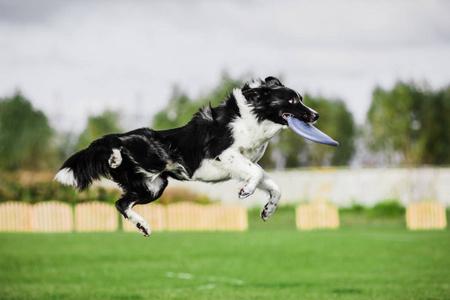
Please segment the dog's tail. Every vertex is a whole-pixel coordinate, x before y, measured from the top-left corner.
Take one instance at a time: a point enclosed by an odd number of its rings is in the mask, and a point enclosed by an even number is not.
[[[55,176],[55,180],[65,185],[73,186],[80,190],[85,189],[91,185],[93,181],[100,179],[100,177],[109,177],[110,166],[109,161],[113,154],[118,151],[110,145],[108,138],[104,137],[95,141],[88,147],[74,154],[65,161]]]

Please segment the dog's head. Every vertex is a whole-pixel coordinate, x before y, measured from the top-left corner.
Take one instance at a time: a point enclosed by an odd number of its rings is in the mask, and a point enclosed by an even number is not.
[[[267,77],[264,81],[260,80],[245,84],[242,90],[242,92],[247,101],[253,108],[253,110],[259,120],[269,120],[278,124],[287,125],[287,118],[291,116],[307,123],[315,122],[319,117],[318,113],[304,104],[302,96],[298,92],[283,85],[280,80],[274,77]]]

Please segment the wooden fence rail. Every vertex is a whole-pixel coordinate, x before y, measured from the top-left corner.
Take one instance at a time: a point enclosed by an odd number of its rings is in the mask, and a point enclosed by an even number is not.
[[[206,205],[201,205],[187,202],[185,203],[177,203],[167,206],[167,225],[166,229],[171,231],[184,230],[199,231],[210,230],[215,231],[220,230],[243,231],[248,228],[247,214],[246,209],[239,206]]]
[[[113,205],[97,202],[80,203],[73,208],[70,204],[54,201],[32,204],[17,202],[6,202],[0,204],[0,231],[39,232],[68,232],[75,231],[82,232],[115,231],[119,229],[119,214]],[[139,205],[133,208],[148,221],[153,231],[167,230],[171,231],[186,230],[215,230],[242,231],[248,228],[247,212],[245,208],[239,206],[209,205],[202,205],[191,203],[176,203],[165,206],[156,204],[144,205]],[[122,220],[123,231],[135,231],[135,226],[126,220]]]

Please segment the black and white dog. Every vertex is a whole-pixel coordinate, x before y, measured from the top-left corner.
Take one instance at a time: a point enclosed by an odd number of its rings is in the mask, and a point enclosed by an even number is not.
[[[244,182],[238,196],[243,199],[253,194],[256,187],[269,193],[269,198],[261,213],[261,218],[266,221],[275,211],[281,195],[279,187],[264,171],[257,163],[263,155],[269,140],[283,128],[287,127],[287,117],[294,117],[308,123],[318,120],[318,113],[304,105],[302,97],[295,90],[285,87],[277,78],[269,77],[264,80],[256,80],[246,84],[241,89],[234,89],[230,96],[217,107],[208,106],[199,110],[185,126],[179,128],[157,131],[146,128],[137,129],[123,134],[109,134],[93,142],[89,147],[76,153],[67,160],[54,178],[63,184],[70,185],[82,190],[101,177],[106,177],[118,183],[123,190],[123,195],[116,203],[116,207],[123,216],[133,222],[146,237],[151,233],[148,223],[132,209],[135,204],[147,204],[159,198],[168,184],[168,177],[180,180],[194,180],[208,182],[219,182],[234,178]]]

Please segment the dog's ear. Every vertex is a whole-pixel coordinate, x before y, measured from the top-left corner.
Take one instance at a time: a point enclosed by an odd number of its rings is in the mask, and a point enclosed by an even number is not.
[[[258,88],[264,85],[266,83],[260,79],[253,79],[252,81],[248,82],[246,82],[242,88],[242,91],[246,91],[251,89]]]
[[[242,92],[248,92],[246,91],[250,90],[250,88],[249,83],[245,83],[243,87],[241,89]]]
[[[283,86],[283,85],[278,78],[270,76],[266,78],[265,77],[265,82],[268,87]]]
[[[265,82],[260,79],[255,79],[251,81],[246,83],[245,83],[241,90],[247,101],[251,102],[255,102],[261,100],[261,97],[265,95],[267,87],[265,87]]]
[[[260,89],[254,89],[250,88],[244,89],[243,87],[242,92],[242,93],[248,102],[254,102],[260,100],[261,96],[261,92]]]

